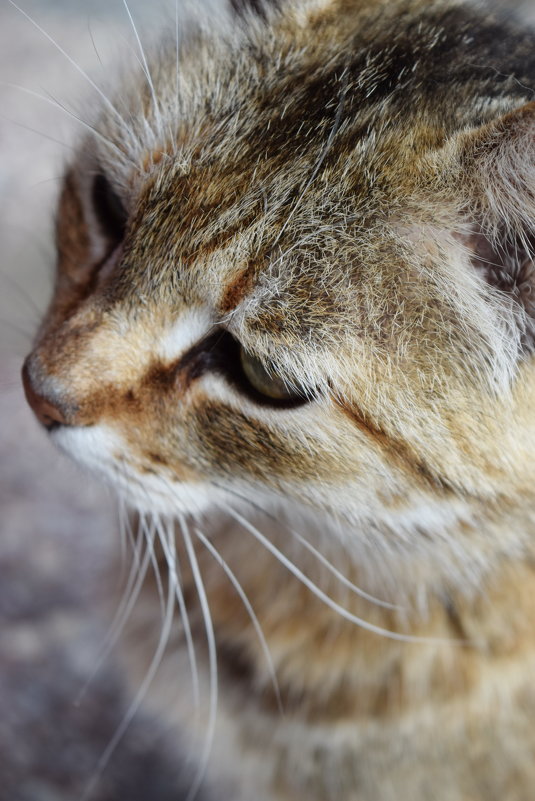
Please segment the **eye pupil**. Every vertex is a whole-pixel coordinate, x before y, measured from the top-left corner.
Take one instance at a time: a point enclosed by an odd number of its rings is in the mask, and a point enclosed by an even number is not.
[[[105,175],[99,172],[95,177],[93,185],[92,199],[95,213],[103,234],[109,239],[117,244],[124,239],[128,217],[126,210],[120,198]]]

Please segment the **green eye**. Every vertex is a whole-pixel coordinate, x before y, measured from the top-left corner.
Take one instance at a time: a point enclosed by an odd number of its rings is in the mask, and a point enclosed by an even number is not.
[[[275,401],[298,402],[302,403],[306,401],[306,395],[297,388],[288,386],[281,378],[266,369],[259,359],[246,351],[241,346],[240,351],[240,360],[242,369],[245,377],[254,390],[267,398]]]

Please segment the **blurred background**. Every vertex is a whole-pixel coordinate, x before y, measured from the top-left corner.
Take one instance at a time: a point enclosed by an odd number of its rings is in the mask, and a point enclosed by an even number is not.
[[[7,0],[0,0],[0,801],[78,801],[98,772],[98,763],[128,708],[129,700],[112,652],[80,697],[97,664],[98,652],[110,625],[99,602],[113,591],[117,546],[116,506],[113,498],[52,449],[26,407],[19,384],[20,367],[52,288],[54,261],[52,234],[55,198],[70,147],[81,126],[57,106],[56,102],[83,118],[97,99],[94,91],[47,37],[51,37],[104,87],[118,51],[135,42],[122,0],[20,0],[26,13],[47,33],[43,33]],[[155,721],[141,714],[135,718],[87,801],[180,801],[181,763],[172,737]],[[130,0],[129,4],[143,38],[174,17],[174,0]],[[500,6],[518,9],[535,18],[535,0]]]

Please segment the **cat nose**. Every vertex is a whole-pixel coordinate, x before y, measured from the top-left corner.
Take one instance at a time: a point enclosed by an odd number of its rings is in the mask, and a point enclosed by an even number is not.
[[[27,401],[40,423],[49,430],[58,425],[66,425],[67,421],[61,409],[50,399],[39,393],[36,389],[32,380],[28,364],[29,360],[27,358],[22,369],[22,380],[25,394]]]

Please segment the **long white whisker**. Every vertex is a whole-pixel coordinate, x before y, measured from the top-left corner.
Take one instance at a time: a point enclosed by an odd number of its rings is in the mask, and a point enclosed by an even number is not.
[[[133,608],[145,579],[153,550],[153,545],[151,541],[154,537],[154,529],[149,530],[145,515],[139,515],[137,542],[133,543],[133,561],[124,592],[110,631],[110,635],[116,642],[115,627],[120,633]],[[141,559],[143,551],[143,543],[145,547],[143,558]],[[132,534],[128,529],[131,538]]]
[[[48,97],[26,87],[9,82],[0,82],[0,85],[15,89],[45,102],[68,115],[72,119],[79,123],[106,146],[115,152],[121,160],[127,159],[138,172],[140,167],[131,159],[113,142],[107,137],[102,134],[94,127],[68,109],[55,98]]]
[[[115,750],[142,703],[159,667],[165,651],[170,635],[174,613],[174,588],[169,580],[167,591],[167,598],[164,618],[161,632],[157,647],[144,679],[126,713],[121,721],[107,747],[99,760],[93,777],[79,801],[88,801],[92,794],[95,787]]]
[[[150,559],[157,587],[157,591],[160,603],[160,608],[162,619],[165,617],[165,600],[163,587],[161,577],[160,570],[154,549],[155,531],[159,531],[158,524],[159,520],[156,514],[153,514],[151,521],[150,526],[147,530],[147,546],[150,552]]]
[[[128,517],[128,512],[126,508],[126,504],[122,496],[119,496],[118,501],[118,516],[119,542],[120,552],[119,550],[120,568],[119,585],[122,585],[124,578],[126,567],[127,537],[130,537],[130,541],[133,542],[132,533],[130,529]]]
[[[97,47],[91,26],[91,22],[88,18],[87,25],[88,31],[90,36],[93,47],[93,49],[101,67],[105,67]]]
[[[145,53],[136,25],[130,10],[127,0],[122,0],[127,13],[131,26],[133,30],[140,53],[143,64],[143,70],[147,80],[151,93],[159,126],[161,121],[160,114],[160,108]]]
[[[194,644],[187,608],[186,606],[179,573],[179,566],[174,533],[174,526],[172,521],[167,521],[167,527],[162,524],[157,528],[169,573],[169,580],[173,586],[183,626],[187,648],[192,680],[192,689],[195,709],[198,713],[200,701],[199,679],[198,668]]]
[[[268,666],[268,670],[277,700],[279,710],[283,715],[283,709],[281,697],[272,656],[260,623],[251,603],[238,579],[225,560],[206,536],[196,527],[194,530],[196,535],[214,558],[222,568],[235,589],[243,604],[250,618],[259,639]]]
[[[71,150],[75,150],[74,146],[66,142],[48,134],[36,128],[27,125],[2,114],[1,113],[0,118],[13,125],[21,128],[53,142]]]
[[[283,224],[273,243],[272,248],[276,245],[279,240],[291,221],[308,189],[314,181],[327,155],[330,150],[335,136],[338,131],[340,124],[348,86],[348,75],[346,70],[343,75],[344,80],[339,99],[333,124],[325,145],[320,154],[316,162],[311,174]]]
[[[401,610],[401,606],[380,599],[366,592],[352,582],[339,570],[317,549],[295,530],[288,528],[292,535],[312,554],[317,558],[320,563],[346,587],[358,596],[380,607],[393,610]]]
[[[208,724],[205,743],[198,770],[185,801],[192,801],[198,794],[206,775],[214,741],[218,701],[218,683],[217,650],[215,635],[208,600],[189,532],[184,518],[180,516],[179,520],[183,537],[197,590],[205,625],[208,649],[210,680],[210,699]]]
[[[283,525],[285,529],[301,543],[313,555],[323,564],[326,569],[330,572],[345,586],[358,596],[375,604],[381,607],[394,610],[401,610],[403,607],[380,599],[366,592],[352,582],[339,570],[317,549],[313,546],[300,534],[256,502],[250,499],[233,489],[224,487],[213,481],[212,485],[230,493],[240,500],[245,502],[278,525]]]
[[[74,703],[79,704],[103,664],[115,646],[122,630],[131,613],[137,599],[146,576],[151,557],[149,543],[145,536],[147,531],[145,517],[139,516],[138,540],[134,548],[134,558],[125,588],[107,634],[100,648],[100,653],[91,672],[85,681]],[[145,551],[142,561],[140,558],[141,544],[145,540]]]
[[[43,28],[26,12],[12,0],[7,1],[32,24],[70,63],[99,95],[106,105],[120,122],[123,127],[126,128],[126,124],[124,119],[113,104],[102,90],[69,54],[53,38],[47,31]]]
[[[241,526],[247,530],[284,566],[319,599],[343,618],[370,632],[395,640],[409,643],[430,644],[453,642],[460,643],[461,641],[444,638],[431,638],[420,636],[406,635],[383,628],[353,614],[336,602],[325,593],[264,535],[245,518],[230,506],[225,504],[224,508]]]

